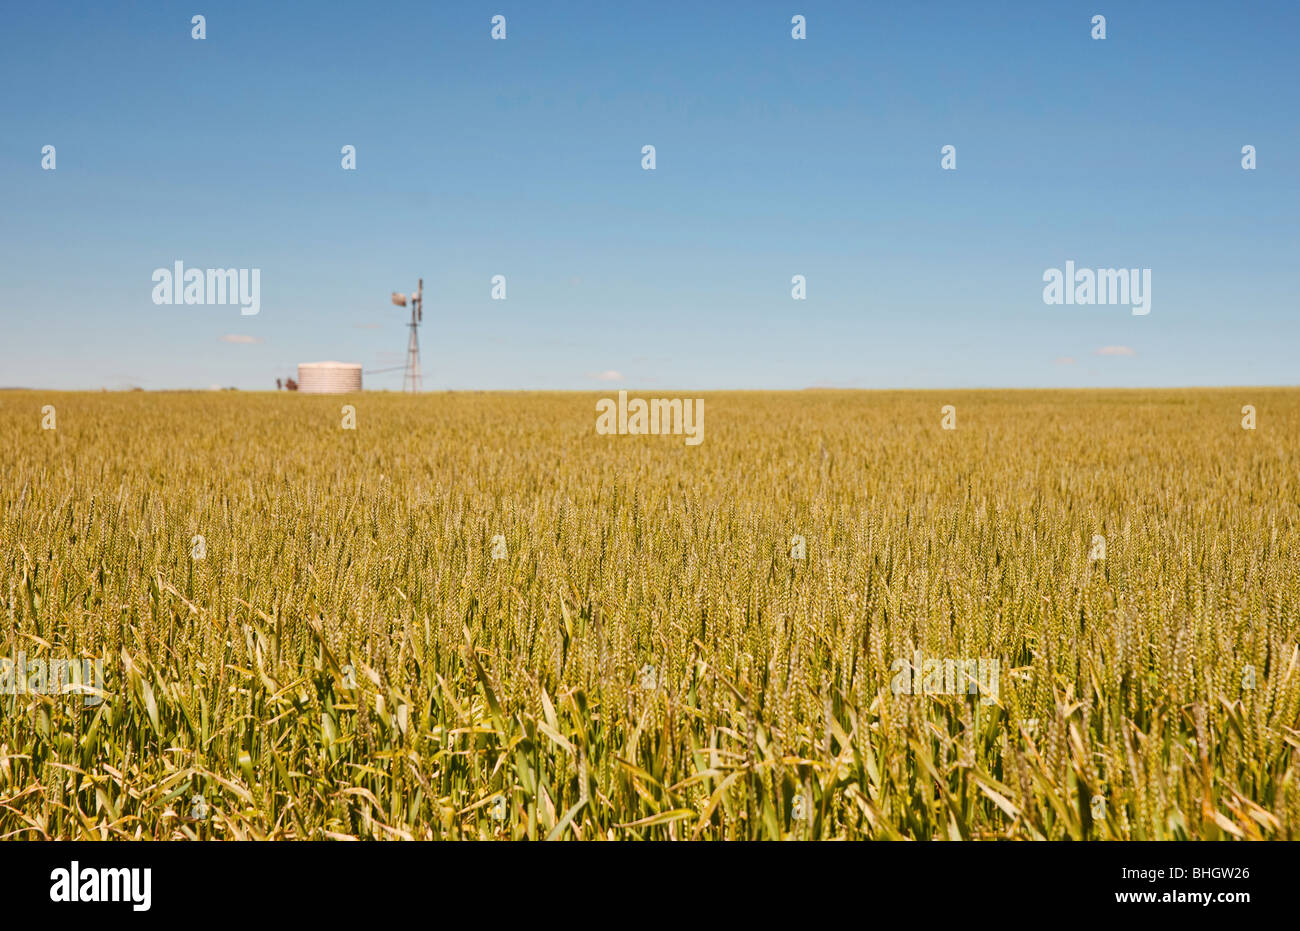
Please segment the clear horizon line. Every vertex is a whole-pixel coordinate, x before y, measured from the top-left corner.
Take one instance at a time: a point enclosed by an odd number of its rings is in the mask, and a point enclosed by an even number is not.
[[[899,387],[807,386],[800,388],[669,388],[665,387],[577,388],[450,388],[423,390],[414,394],[428,395],[462,393],[526,394],[531,393],[590,394],[613,393],[620,391],[661,394],[744,393],[859,392],[1045,391],[1083,392],[1100,391],[1142,391],[1267,390],[1300,389],[1300,384],[1225,384],[1221,385],[1167,385],[1145,386],[1120,385],[1070,386],[999,386],[995,385],[931,387]],[[334,394],[380,394],[405,395],[414,393],[395,389],[363,389],[359,392],[307,392],[283,389],[201,388],[147,388],[139,387],[117,388],[48,388],[24,386],[0,386],[0,392],[115,394],[146,393],[182,393],[215,394],[236,392],[246,394],[286,394],[311,396]]]

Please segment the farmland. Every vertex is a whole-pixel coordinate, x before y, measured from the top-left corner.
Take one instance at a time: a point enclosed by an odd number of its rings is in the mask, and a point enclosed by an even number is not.
[[[22,682],[0,695],[0,838],[515,839],[1300,839],[1300,389],[1148,390],[708,393],[708,431],[697,447],[670,436],[598,436],[594,393],[444,393],[420,395],[0,393],[0,657],[102,662],[101,701]],[[970,691],[950,671],[981,662],[998,673]],[[946,670],[927,688],[917,662]],[[955,407],[955,429],[941,429],[942,406]],[[1257,427],[1243,430],[1243,405],[1256,409]],[[342,405],[353,405],[355,429],[343,429]]]

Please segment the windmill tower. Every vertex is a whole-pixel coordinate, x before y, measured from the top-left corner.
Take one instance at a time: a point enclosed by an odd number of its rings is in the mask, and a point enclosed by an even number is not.
[[[409,324],[410,332],[403,381],[403,392],[419,393],[422,389],[422,376],[419,356],[418,327],[422,320],[422,278],[419,278],[417,291],[410,295],[411,319]],[[407,296],[397,292],[392,292],[392,303],[398,306],[407,306],[408,301]]]

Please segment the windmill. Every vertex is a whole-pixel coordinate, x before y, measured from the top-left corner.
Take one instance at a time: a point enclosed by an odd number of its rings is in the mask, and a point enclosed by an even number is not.
[[[422,378],[419,354],[418,333],[417,329],[422,320],[422,277],[418,281],[417,291],[411,294],[409,300],[411,309],[410,332],[403,381],[403,390],[418,394],[422,389]],[[393,305],[406,307],[408,303],[407,296],[399,292],[393,292],[391,298]]]

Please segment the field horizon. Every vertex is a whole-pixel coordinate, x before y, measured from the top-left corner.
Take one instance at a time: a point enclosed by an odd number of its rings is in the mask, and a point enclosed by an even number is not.
[[[979,386],[975,387],[860,387],[811,385],[801,388],[695,388],[679,386],[612,383],[607,388],[593,387],[579,389],[489,388],[461,388],[429,389],[413,394],[396,389],[364,389],[351,395],[400,395],[415,398],[451,394],[519,394],[596,395],[615,393],[621,390],[646,394],[800,394],[809,392],[842,393],[905,393],[928,394],[951,392],[1057,393],[1124,392],[1196,392],[1242,390],[1277,390],[1300,389],[1300,384],[1176,385],[1154,387],[1117,385],[1086,387],[1074,386],[1052,387]],[[101,388],[49,389],[20,386],[0,386],[0,392],[37,394],[90,395],[113,394],[212,394],[234,392],[250,395],[301,394],[309,396],[313,393],[283,389],[195,388]]]

